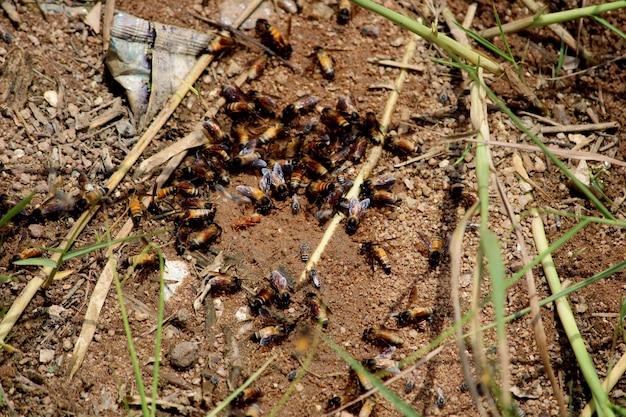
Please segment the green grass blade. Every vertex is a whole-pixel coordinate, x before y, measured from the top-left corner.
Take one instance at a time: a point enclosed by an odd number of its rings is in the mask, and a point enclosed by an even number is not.
[[[598,16],[591,16],[592,18],[618,35],[623,38],[626,39],[626,33],[625,33],[604,19]]]
[[[493,43],[487,39],[481,36],[477,33],[466,28],[459,24],[457,24],[458,28],[465,32],[465,33],[483,47],[488,50],[506,60],[512,63],[515,62],[513,57],[500,49]]]
[[[452,55],[457,55],[477,66],[480,66],[495,74],[501,74],[503,71],[498,64],[494,62],[470,48],[464,46],[447,36],[436,32],[433,32],[431,28],[421,24],[413,19],[395,12],[370,0],[350,0],[354,3],[366,9],[370,10],[403,27],[432,43],[438,45]]]
[[[349,364],[351,368],[358,372],[365,374],[371,383],[379,390],[380,394],[386,398],[403,416],[419,417],[419,414],[410,406],[404,402],[394,393],[385,386],[380,380],[370,373],[356,360],[347,352],[326,335],[322,334],[321,336],[326,343],[344,360]]]
[[[43,267],[54,268],[57,266],[57,262],[47,258],[30,258],[28,259],[20,260],[13,262],[14,265],[21,266],[38,266]]]
[[[0,218],[0,228],[5,226],[10,222],[12,218],[19,214],[30,202],[35,194],[35,192],[33,192],[27,196],[23,199],[17,204],[8,211],[5,215]]]
[[[157,250],[159,258],[159,294],[157,318],[157,326],[155,338],[155,350],[153,368],[152,400],[153,407],[151,409],[151,416],[154,417],[156,412],[156,403],[158,390],[160,358],[161,351],[163,324],[164,316],[165,294],[164,265],[164,258],[159,246],[153,245]]]

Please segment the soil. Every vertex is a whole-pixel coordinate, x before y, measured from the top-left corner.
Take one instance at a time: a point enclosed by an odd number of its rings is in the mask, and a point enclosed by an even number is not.
[[[174,217],[145,213],[135,232],[165,232],[126,243],[112,255],[118,259],[120,276],[126,275],[125,259],[140,252],[148,241],[158,245],[168,261],[183,259],[190,267],[198,264],[198,251],[207,256],[209,264],[220,250],[234,264],[227,273],[235,273],[246,287],[237,291],[211,294],[218,322],[208,327],[204,308],[194,311],[193,302],[203,287],[201,276],[190,274],[165,306],[165,317],[173,316],[164,331],[158,398],[180,405],[188,415],[204,415],[232,391],[226,383],[234,365],[239,365],[241,378],[231,378],[237,387],[271,357],[275,359],[253,384],[264,393],[257,402],[266,416],[290,385],[289,374],[302,368],[293,355],[297,335],[316,326],[310,317],[307,293],[314,292],[329,308],[329,325],[321,331],[359,361],[375,357],[385,349],[361,338],[366,328],[388,327],[405,341],[392,355],[398,361],[420,350],[453,324],[448,255],[438,265],[430,265],[428,244],[441,235],[444,247],[466,207],[450,194],[455,184],[462,184],[466,193],[476,192],[473,149],[462,155],[465,144],[448,138],[471,130],[467,84],[458,71],[432,61],[448,57],[421,39],[390,123],[391,136],[398,136],[402,121],[409,130],[401,136],[419,145],[411,156],[385,149],[373,175],[392,175],[397,180],[390,190],[402,201],[365,210],[355,235],[347,235],[342,221],[316,266],[323,285],[317,290],[310,282],[294,283],[292,302],[283,312],[295,329],[264,347],[249,337],[273,321],[249,311],[249,292],[269,286],[270,272],[281,268],[297,280],[305,266],[300,257],[301,243],[315,250],[328,224],[313,215],[319,208],[300,191],[301,211],[292,214],[291,200],[278,201],[260,223],[236,231],[231,224],[253,214],[254,207],[196,183],[216,210],[215,222],[222,227],[221,237],[207,248],[178,255]],[[35,191],[28,213],[54,201],[54,186],[69,194],[80,188],[80,172],[94,185],[104,184],[139,136],[123,137],[112,122],[93,130],[76,128],[81,116],[95,117],[124,92],[105,69],[102,37],[71,14],[42,14],[26,6],[17,7],[23,23],[17,25],[1,14],[0,74],[3,115],[0,135],[1,193],[16,201]],[[0,354],[1,415],[139,415],[136,404],[125,410],[125,396],[138,394],[116,293],[112,287],[97,323],[96,334],[78,374],[68,380],[69,363],[91,293],[108,258],[104,249],[67,261],[63,268],[75,271],[34,296],[5,341],[18,351]],[[243,91],[256,90],[275,98],[280,109],[306,95],[319,97],[319,107],[334,107],[340,96],[352,96],[361,117],[372,111],[379,121],[399,69],[371,62],[370,57],[401,61],[412,35],[379,16],[355,7],[347,25],[336,24],[334,3],[324,7],[311,3],[299,14],[275,8],[268,19],[289,37],[294,52],[289,60],[295,71],[272,58],[262,76],[243,87]],[[623,65],[624,40],[593,20],[564,25],[597,60],[563,68],[557,81],[549,79],[558,65],[561,38],[545,28],[506,37],[528,85],[562,125],[623,120],[625,80]],[[431,360],[389,388],[423,415],[474,415],[478,412],[465,389],[456,344],[449,343]],[[569,299],[598,371],[605,373],[626,346],[615,337],[624,285],[622,271],[573,294]],[[571,190],[559,170],[537,153],[524,154],[533,181],[541,189],[534,202],[527,201],[511,166],[512,148],[492,147],[494,165],[516,214],[525,215],[532,206],[600,217],[591,203]],[[246,43],[215,62],[206,71],[141,157],[142,161],[188,134],[218,96],[222,85],[229,84],[260,52]],[[52,248],[60,243],[81,212],[77,209],[38,218],[33,215],[16,218],[3,234],[0,271],[16,278],[0,285],[0,306],[4,314],[38,269],[11,266],[12,257],[31,245]],[[528,317],[523,317],[507,325],[512,384],[517,388],[515,401],[526,415],[558,415],[557,404],[537,351]],[[323,415],[331,396],[357,394],[360,390],[348,365],[328,344],[320,341],[307,374],[299,382],[278,415]],[[593,225],[584,229],[553,255],[561,280],[574,284],[624,260],[624,232],[611,226]],[[125,283],[123,291],[143,380],[149,392],[159,286],[157,269],[148,267],[136,270]],[[574,416],[591,398],[552,307],[541,309],[551,360]],[[74,249],[93,244],[110,230],[114,234],[128,218],[127,205],[131,188],[142,196],[151,195],[155,178],[133,182],[134,167],[74,243]],[[214,1],[143,2],[117,1],[116,8],[143,18],[205,32],[214,30],[186,12],[193,11],[211,19],[218,11]],[[613,131],[541,135],[547,145],[569,149],[579,140],[590,140],[583,150],[602,140],[599,153],[623,161],[626,147],[621,128]],[[494,188],[490,197],[491,229],[498,236],[509,274],[522,265],[518,244]],[[502,79],[487,77],[490,85],[529,125],[538,126],[540,111]],[[464,236],[460,295],[463,308],[470,306],[478,233],[471,227]],[[489,124],[494,141],[530,143],[501,112],[489,113]],[[600,177],[604,192],[612,201],[622,201],[625,169],[613,164]],[[390,315],[408,308],[410,293],[415,304],[433,308],[432,319],[401,327]],[[438,31],[447,32],[442,16],[425,7],[416,10],[411,2],[385,2],[391,9],[439,22]],[[576,223],[570,218],[548,214],[544,215],[549,241],[555,241]],[[231,172],[226,191],[237,197],[237,185],[258,186],[260,171]],[[480,2],[472,28],[478,30],[496,25],[492,2]],[[333,58],[335,77],[329,81],[314,60],[314,47],[323,46]],[[379,243],[387,252],[391,273],[361,251],[363,242]],[[528,306],[525,283],[509,288],[507,314]],[[530,15],[515,2],[497,5],[503,24]],[[397,164],[444,144],[442,154],[396,168]],[[401,414],[376,393],[376,417]],[[298,132],[321,116],[315,112],[299,117],[291,132]],[[541,299],[550,292],[541,269],[533,270]],[[466,1],[447,1],[459,22],[467,11]],[[492,334],[487,331],[484,342],[488,355],[497,367]],[[602,16],[615,26],[624,29],[624,15],[616,12]],[[355,179],[362,162],[346,164],[343,173],[347,179]],[[181,203],[183,198],[178,194],[160,201],[161,211]],[[257,134],[274,121],[252,117],[252,130]],[[623,405],[624,382],[619,382],[611,400]],[[528,221],[522,222],[527,245],[534,247]],[[222,111],[215,119],[229,127],[232,119]],[[166,186],[184,180],[181,167]],[[550,11],[576,7],[572,2],[562,2]],[[308,137],[321,137],[325,130],[320,124]],[[333,12],[328,21],[316,16],[318,10]],[[239,360],[233,363],[233,337],[238,348]],[[48,92],[56,92],[60,100],[51,105]],[[183,413],[171,408],[159,411],[160,415]],[[613,209],[615,216],[624,219],[621,205]],[[491,308],[484,309],[484,322],[491,320]],[[223,413],[241,413],[233,405]],[[573,170],[579,162],[563,160]],[[601,163],[588,163],[597,172]]]

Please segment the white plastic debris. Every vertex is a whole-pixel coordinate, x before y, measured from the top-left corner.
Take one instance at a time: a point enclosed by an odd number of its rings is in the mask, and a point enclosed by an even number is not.
[[[164,267],[165,293],[164,297],[166,301],[170,299],[174,294],[179,285],[180,285],[189,274],[189,271],[186,262],[177,260],[166,260]]]

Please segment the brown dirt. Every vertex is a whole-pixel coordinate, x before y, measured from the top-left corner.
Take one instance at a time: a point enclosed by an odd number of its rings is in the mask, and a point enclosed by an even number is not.
[[[452,203],[448,190],[452,166],[461,153],[453,144],[440,157],[398,168],[392,166],[408,158],[385,151],[375,173],[391,174],[398,179],[392,190],[404,200],[394,207],[368,209],[355,236],[348,236],[340,226],[317,267],[323,283],[318,293],[330,309],[330,325],[323,332],[359,360],[375,357],[382,349],[361,340],[364,329],[374,326],[396,327],[389,314],[405,308],[410,290],[416,288],[419,304],[435,308],[434,321],[423,327],[408,326],[397,329],[406,343],[393,354],[397,360],[411,355],[453,324],[447,257],[436,268],[430,268],[422,237],[449,236],[464,209]],[[23,73],[32,75],[26,101],[16,100],[23,124],[11,109],[5,111],[0,136],[1,192],[17,200],[35,190],[32,206],[42,203],[49,190],[50,154],[59,151],[63,158],[58,172],[67,191],[77,188],[76,172],[84,172],[96,183],[103,183],[111,173],[103,169],[102,151],[108,150],[116,167],[126,155],[122,141],[112,124],[99,132],[75,131],[75,110],[85,113],[124,94],[103,67],[102,39],[77,19],[62,15],[42,15],[21,7],[23,22],[18,29],[2,14],[0,28],[11,33],[11,42],[0,43],[0,61],[6,79],[7,65],[24,53]],[[21,352],[0,354],[0,382],[5,395],[2,415],[50,415],[123,415],[122,394],[137,394],[115,290],[111,290],[98,323],[98,330],[80,372],[68,383],[68,364],[92,290],[106,262],[106,252],[100,250],[66,264],[77,272],[35,295],[6,341]],[[321,106],[333,107],[339,95],[352,94],[362,115],[371,110],[380,118],[390,90],[370,87],[392,84],[399,70],[366,62],[369,57],[389,57],[400,62],[411,36],[378,16],[359,9],[347,26],[317,20],[308,13],[290,15],[279,9],[271,20],[284,30],[290,17],[295,72],[273,60],[261,78],[245,87],[273,95],[281,108],[304,94],[319,96]],[[287,375],[300,367],[292,357],[295,335],[263,348],[248,338],[268,321],[258,317],[244,323],[236,320],[235,311],[248,304],[245,291],[219,295],[217,325],[207,332],[203,311],[194,313],[192,303],[202,282],[193,274],[166,305],[166,317],[181,311],[190,313],[167,327],[163,343],[163,378],[158,397],[195,408],[191,415],[202,415],[229,394],[223,374],[232,368],[223,332],[232,330],[239,345],[242,377],[249,376],[274,354],[276,359],[254,384],[265,393],[258,403],[266,414],[290,385]],[[625,82],[622,61],[608,61],[623,54],[624,41],[592,20],[566,26],[597,57],[599,66],[591,70],[583,63],[576,69],[585,71],[554,82],[547,80],[557,62],[560,39],[546,28],[507,37],[516,58],[523,61],[524,77],[550,111],[562,104],[570,124],[589,123],[593,113],[602,121],[623,120]],[[297,252],[301,242],[315,249],[326,227],[313,217],[314,207],[303,197],[303,211],[293,216],[288,201],[279,203],[257,226],[233,232],[231,223],[254,212],[252,207],[210,194],[217,211],[216,221],[224,232],[213,248],[237,259],[236,272],[247,288],[265,287],[270,270],[282,265],[297,278],[304,267]],[[458,71],[431,62],[429,58],[447,58],[422,40],[411,63],[422,69],[410,72],[391,122],[391,130],[396,130],[403,110],[412,115],[430,114],[454,103],[457,109],[441,118],[415,118],[409,135],[425,152],[449,135],[470,130],[467,91]],[[452,344],[411,376],[415,389],[406,391],[406,377],[390,388],[422,415],[472,415],[476,412],[469,393],[460,390],[463,380],[456,347]],[[605,373],[610,361],[625,349],[614,336],[623,288],[621,272],[569,297],[597,368]],[[557,415],[556,403],[535,346],[528,318],[522,318],[507,326],[513,384],[529,397],[515,399],[527,415]],[[351,392],[355,385],[347,364],[327,345],[321,342],[309,370],[279,415],[321,415],[330,397]],[[554,255],[560,278],[576,283],[624,259],[622,231],[606,226],[589,226]],[[78,214],[62,213],[58,219],[16,221],[2,241],[0,272],[13,274],[19,281],[0,284],[0,305],[4,313],[37,270],[8,268],[12,256],[31,244],[54,248],[65,236]],[[226,70],[235,64],[242,68],[258,51],[242,47],[213,65],[195,86],[201,96],[188,95],[145,153],[146,158],[188,133],[217,95],[222,84],[232,82]],[[133,275],[124,288],[131,326],[146,386],[151,379],[148,368],[153,352],[158,288],[156,271],[144,270]],[[575,415],[590,397],[550,306],[542,311],[551,358]],[[564,177],[551,163],[543,170],[538,154],[527,154],[539,168],[530,174],[544,192],[537,194],[537,206],[599,216],[589,202],[571,194]],[[153,182],[135,184],[128,178],[75,242],[75,248],[91,244],[109,228],[114,232],[125,219],[128,188],[137,188],[141,194],[150,194]],[[196,2],[185,0],[177,2],[118,2],[117,8],[147,19],[207,31],[206,26],[186,13]],[[492,229],[500,238],[508,269],[520,267],[518,247],[494,192],[491,199]],[[531,207],[518,199],[522,193],[510,166],[511,149],[493,148],[494,163],[517,214]],[[170,348],[186,340],[197,343],[199,361],[187,371],[171,367]],[[359,253],[360,242],[386,242],[393,270],[390,276]],[[489,114],[493,137],[502,142],[528,142],[501,113]],[[602,177],[606,195],[614,201],[624,194],[624,169],[613,165]],[[335,80],[326,81],[310,57],[316,45],[327,47],[335,61]],[[304,294],[315,289],[308,284],[297,290],[285,315],[298,319],[298,330],[309,323]],[[490,84],[516,111],[538,112],[499,78]],[[470,229],[465,236],[462,275],[469,279],[474,270],[477,233]],[[526,284],[517,284],[509,290],[507,313],[527,307]],[[553,242],[574,224],[573,220],[546,215],[548,237]],[[626,143],[620,130],[602,138],[616,145],[601,152],[623,161]],[[472,152],[457,168],[468,190],[476,190]],[[479,6],[473,28],[481,29],[495,24],[491,2]],[[167,259],[177,259],[172,232],[149,239],[161,246]],[[146,214],[138,232],[172,228],[170,219],[158,220]],[[527,15],[519,4],[497,6],[505,23]],[[209,404],[202,401],[202,380],[207,374],[219,380]],[[63,106],[55,110],[43,98],[45,90],[58,91],[63,86]],[[259,175],[231,174],[231,194],[237,184],[256,185]],[[144,243],[131,241],[115,255],[122,261],[139,251]],[[376,416],[399,415],[390,404],[377,395]],[[545,135],[545,141],[556,146],[573,146],[566,135]],[[541,298],[549,293],[541,269],[534,270]],[[467,9],[464,1],[448,1],[460,21]],[[623,15],[616,12],[603,16],[617,27],[624,27]],[[461,287],[461,305],[469,305],[472,286]],[[39,353],[45,349],[54,351],[54,361],[42,364]],[[366,26],[380,29],[378,37],[365,37],[360,30]],[[445,393],[445,406],[437,407],[437,387]],[[348,166],[346,177],[354,178],[360,166]],[[213,4],[201,10],[205,16],[215,16]],[[533,245],[527,223],[523,224],[528,245]],[[432,12],[424,8],[425,19],[433,20]],[[600,134],[584,133],[595,142]],[[405,10],[398,4],[387,3],[395,10]],[[578,161],[565,161],[573,169]]]

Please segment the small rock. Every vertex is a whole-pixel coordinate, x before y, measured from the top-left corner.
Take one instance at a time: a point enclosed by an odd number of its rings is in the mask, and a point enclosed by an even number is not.
[[[322,2],[311,2],[309,7],[305,8],[308,12],[308,17],[319,20],[323,21],[327,21],[333,18],[335,13],[333,9]]]
[[[47,90],[49,91],[45,91],[43,95],[45,100],[53,107],[56,108],[58,104],[58,97],[57,92],[52,90]]]
[[[432,191],[431,188],[426,185],[425,185],[421,188],[422,194],[425,197],[429,197]]]
[[[14,157],[17,159],[19,159],[25,156],[25,154],[24,150],[20,149],[16,149],[14,152]]]
[[[62,344],[63,350],[68,351],[72,350],[73,348],[73,343],[71,339],[71,338],[67,337],[69,338],[64,338]]]
[[[135,320],[139,322],[142,322],[148,319],[149,317],[149,315],[145,313],[138,311],[136,311],[134,315]]]
[[[63,307],[59,305],[51,305],[48,309],[48,313],[50,317],[55,317],[60,318],[62,314],[66,309]]]
[[[542,173],[546,171],[546,166],[545,162],[541,159],[539,158],[537,158],[535,159],[534,168],[537,173]]]
[[[411,197],[407,196],[405,201],[406,201],[407,206],[409,209],[413,209],[417,208],[418,204],[418,200]]]
[[[408,178],[404,178],[403,181],[408,190],[412,190],[415,188],[413,180],[412,180]]]
[[[445,168],[449,165],[450,161],[447,159],[442,160],[439,164],[440,169],[441,168]]]
[[[588,305],[585,303],[578,303],[575,308],[577,313],[585,313],[588,309]]]
[[[299,392],[302,392],[304,389],[304,387],[302,383],[298,383],[296,386],[296,390]]]
[[[35,238],[39,238],[43,236],[45,228],[41,225],[37,224],[32,224],[28,226],[28,227],[31,237]]]
[[[39,142],[37,145],[38,150],[44,153],[49,153],[51,149],[51,146],[50,141],[44,141],[46,140]]]
[[[175,368],[179,370],[185,370],[189,368],[194,365],[197,361],[199,356],[199,351],[197,343],[191,342],[183,342],[176,345],[171,349],[170,354],[170,359],[171,365]]]
[[[242,72],[242,69],[240,65],[234,61],[231,61],[226,71],[226,74],[230,77],[238,74]]]
[[[53,361],[55,355],[55,351],[51,349],[42,349],[40,352],[39,357],[39,361],[42,363],[49,363]]]
[[[379,36],[380,34],[380,29],[376,26],[364,26],[361,30],[360,32],[363,36],[375,38]]]
[[[246,321],[250,319],[250,310],[248,306],[242,306],[236,311],[235,316],[238,321],[242,322]]]
[[[398,37],[390,42],[390,45],[393,47],[399,47],[403,45],[404,43],[404,38],[402,37]]]

